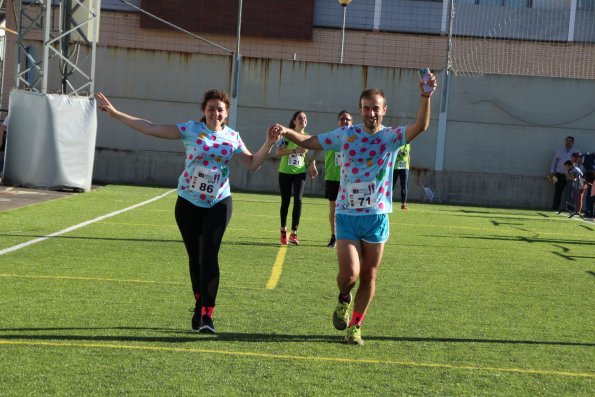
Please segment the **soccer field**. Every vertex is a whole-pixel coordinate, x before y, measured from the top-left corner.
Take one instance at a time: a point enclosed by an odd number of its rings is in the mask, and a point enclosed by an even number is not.
[[[547,212],[412,203],[408,212],[397,210],[390,215],[391,233],[379,274],[376,296],[362,327],[365,346],[343,345],[343,334],[332,327],[331,316],[337,295],[335,251],[326,247],[329,235],[327,200],[305,197],[300,228],[301,246],[281,247],[278,242],[279,196],[234,192],[234,212],[220,253],[221,281],[215,314],[216,336],[190,332],[191,310],[194,304],[189,281],[186,254],[172,215],[176,194],[168,189],[113,185],[44,203],[0,212],[0,396],[45,395],[416,395],[511,395],[592,396],[595,382],[595,225]]]

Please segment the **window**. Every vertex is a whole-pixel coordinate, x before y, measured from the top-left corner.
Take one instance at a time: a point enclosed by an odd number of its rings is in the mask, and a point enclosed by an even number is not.
[[[531,8],[533,5],[533,0],[458,0],[457,3],[470,4],[482,5],[495,6],[504,6],[514,8]],[[595,2],[595,0],[581,0],[586,1]]]

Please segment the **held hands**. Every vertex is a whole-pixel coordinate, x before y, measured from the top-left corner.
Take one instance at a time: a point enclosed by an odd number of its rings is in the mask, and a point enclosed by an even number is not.
[[[266,137],[265,142],[271,145],[272,146],[276,144],[280,139],[281,136],[276,128],[274,125],[269,127]]]
[[[285,132],[285,127],[279,124],[273,124],[269,129],[269,131],[271,131],[276,135],[279,137],[281,137]]]

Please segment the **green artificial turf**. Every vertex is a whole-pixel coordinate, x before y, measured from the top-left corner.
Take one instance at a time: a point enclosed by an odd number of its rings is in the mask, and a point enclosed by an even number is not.
[[[411,203],[407,212],[396,209],[391,215],[391,237],[386,246],[375,297],[362,327],[365,347],[341,344],[343,334],[332,327],[331,316],[337,295],[335,250],[329,248],[328,201],[305,197],[299,233],[301,245],[287,247],[283,263],[277,262],[280,199],[276,196],[234,192],[234,212],[220,252],[221,281],[215,314],[216,336],[190,332],[190,310],[194,307],[185,252],[173,215],[175,192],[152,202],[0,256],[0,396],[51,395],[382,395],[591,396],[595,387],[595,301],[595,225],[548,212]],[[31,206],[0,212],[0,251],[160,196],[171,189],[113,186]],[[274,288],[267,288],[276,262],[279,278]]]

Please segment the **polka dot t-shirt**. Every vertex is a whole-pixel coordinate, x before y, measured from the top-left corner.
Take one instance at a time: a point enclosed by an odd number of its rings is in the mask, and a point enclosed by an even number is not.
[[[388,213],[392,212],[392,172],[398,148],[406,143],[405,127],[384,127],[375,134],[365,133],[361,124],[348,127],[341,127],[335,130],[324,134],[318,135],[318,139],[324,150],[333,150],[341,153],[341,163],[340,188],[336,204],[336,213],[352,215],[364,215]]]
[[[208,129],[204,122],[187,121],[189,122],[176,124],[182,136],[182,140],[186,149],[185,169],[180,177],[177,190],[179,196],[200,207],[209,208],[231,195],[229,180],[229,168],[231,159],[235,153],[243,152],[245,147],[239,133],[226,126],[220,131],[212,131]]]

